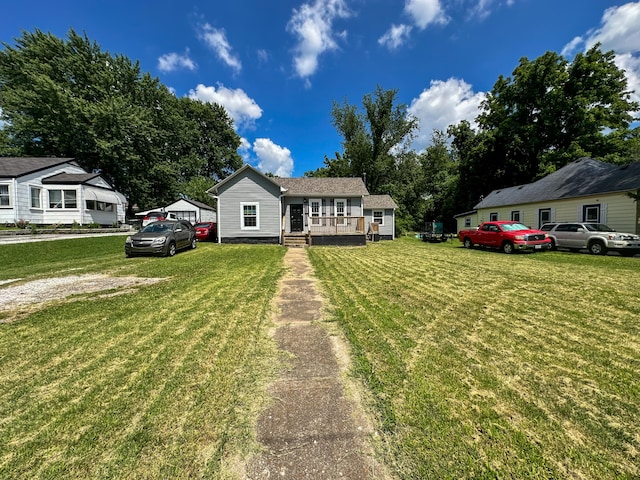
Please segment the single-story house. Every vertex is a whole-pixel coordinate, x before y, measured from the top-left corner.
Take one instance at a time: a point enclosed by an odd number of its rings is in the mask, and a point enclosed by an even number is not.
[[[393,238],[395,205],[389,196],[376,197],[367,210],[365,204],[369,192],[361,178],[323,178],[317,177],[283,178],[264,175],[248,163],[207,191],[212,196],[217,199],[217,223],[218,241],[222,243],[277,243],[285,245],[365,245],[370,222],[383,223],[380,227],[386,238]]]
[[[126,198],[118,192],[97,173],[89,173],[79,166],[73,158],[17,157],[0,158],[0,224],[16,224],[20,222],[27,222],[33,225],[71,225],[75,222],[80,225],[95,224],[110,226],[122,224],[125,220]]]
[[[544,223],[557,221],[568,222],[590,222],[605,223],[619,232],[640,233],[640,204],[629,194],[637,194],[640,190],[640,162],[620,166],[584,157],[573,162],[537,181],[529,184],[495,190],[485,197],[475,206],[473,211],[456,216],[458,230],[486,221],[499,220],[515,220],[534,228],[539,228]]]

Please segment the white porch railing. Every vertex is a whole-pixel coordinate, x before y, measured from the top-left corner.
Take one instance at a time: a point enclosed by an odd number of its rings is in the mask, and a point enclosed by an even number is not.
[[[311,234],[317,234],[332,235],[345,234],[364,233],[364,217],[340,216],[339,217],[333,216],[328,217],[308,216],[308,229]]]

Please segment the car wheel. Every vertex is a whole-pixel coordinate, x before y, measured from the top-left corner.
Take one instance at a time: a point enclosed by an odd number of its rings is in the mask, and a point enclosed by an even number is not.
[[[505,242],[502,246],[502,251],[506,254],[512,254],[514,251],[514,247],[513,243],[509,242]]]
[[[176,254],[176,246],[175,242],[171,242],[169,243],[167,251],[166,256],[172,257],[173,256]]]
[[[193,249],[195,249],[197,246],[197,241],[195,237],[194,237],[191,242],[190,248]]]
[[[465,238],[463,244],[465,248],[470,249],[473,247],[473,244],[469,238]]]
[[[550,238],[550,245],[549,249],[552,250],[556,250],[557,248],[555,241],[553,238]]]
[[[595,241],[590,244],[588,248],[590,253],[594,255],[603,255],[607,253],[607,249],[601,241]]]

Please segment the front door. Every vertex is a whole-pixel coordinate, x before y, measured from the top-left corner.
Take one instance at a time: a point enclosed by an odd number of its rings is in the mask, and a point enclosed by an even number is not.
[[[304,228],[303,221],[303,204],[291,204],[290,207],[290,216],[291,232],[302,232]]]

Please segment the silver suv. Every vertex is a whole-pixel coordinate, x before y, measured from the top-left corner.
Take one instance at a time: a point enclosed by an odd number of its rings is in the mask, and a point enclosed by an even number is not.
[[[569,223],[546,223],[540,229],[546,231],[552,242],[553,248],[558,247],[575,251],[586,249],[593,255],[605,255],[609,250],[618,252],[623,256],[630,257],[640,253],[640,236],[634,234],[618,232],[604,224],[579,222]]]

